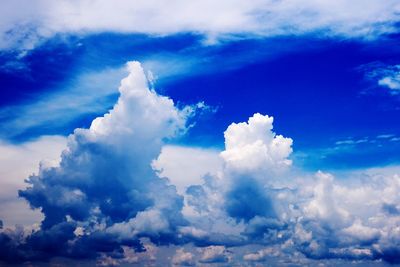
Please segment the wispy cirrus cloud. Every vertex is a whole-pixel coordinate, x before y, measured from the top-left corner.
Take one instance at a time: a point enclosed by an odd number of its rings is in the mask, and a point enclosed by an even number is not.
[[[47,134],[41,131],[49,131],[60,129],[67,127],[72,122],[84,116],[90,115],[92,116],[103,113],[110,108],[115,100],[117,92],[116,88],[119,82],[126,72],[123,68],[112,68],[90,73],[84,73],[73,79],[64,83],[63,88],[58,89],[54,89],[50,92],[45,93],[34,100],[29,102],[6,106],[0,109],[0,118],[2,126],[9,129],[1,133],[3,139],[27,139],[22,136],[27,135],[29,140],[31,132],[39,131],[36,135]]]
[[[386,87],[391,90],[392,94],[398,94],[400,91],[400,65],[394,65],[396,66],[391,66],[386,69],[387,70],[382,71],[384,76],[383,77],[379,79],[378,84],[381,86]]]
[[[394,95],[398,95],[400,92],[400,65],[390,65],[384,64],[380,62],[374,62],[365,65],[360,68],[365,71],[367,79],[373,82],[378,86],[387,89],[390,94]]]

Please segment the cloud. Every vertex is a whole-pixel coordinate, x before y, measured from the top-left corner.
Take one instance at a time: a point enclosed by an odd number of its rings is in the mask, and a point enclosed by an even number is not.
[[[246,165],[240,161],[248,159],[247,146],[257,142],[263,146],[273,144],[277,137],[272,131],[272,121],[270,117],[257,114],[246,123],[232,124],[225,133],[226,149],[220,154],[225,163],[224,169],[216,175],[205,177],[203,184],[189,187],[184,196],[185,202],[183,213],[192,226],[191,237],[199,245],[203,244],[198,240],[208,241],[207,245],[217,245],[209,236],[220,234],[219,245],[240,246],[247,244],[275,244],[277,247],[246,254],[243,259],[247,261],[265,261],[271,258],[285,258],[294,253],[300,252],[308,258],[318,260],[331,259],[354,260],[384,260],[395,264],[400,260],[396,255],[398,242],[393,233],[398,226],[400,202],[397,198],[399,187],[398,169],[365,170],[360,172],[344,172],[339,179],[330,173],[318,172],[311,176],[297,172],[278,172],[271,176],[271,169],[280,170],[290,153],[291,139],[281,137],[276,140],[283,140],[285,154],[276,151],[276,155],[284,155],[274,162],[264,161],[260,164]],[[224,153],[233,148],[238,149],[238,164]],[[240,239],[236,244],[231,242],[232,235]],[[250,121],[258,117],[261,127]],[[257,153],[258,161],[266,158],[262,153]],[[290,164],[284,164],[285,168],[290,168]],[[267,148],[263,153],[270,153]],[[184,232],[189,237],[189,232]]]
[[[392,217],[385,216],[382,209],[383,203],[398,203],[397,197],[391,194],[398,190],[399,176],[395,175],[386,177],[378,176],[370,176],[360,181],[353,177],[352,184],[345,185],[335,182],[333,176],[321,173],[316,176],[319,181],[313,188],[313,195],[302,208],[302,218],[296,226],[295,242],[300,250],[306,255],[312,258],[370,259],[387,258],[387,244],[392,250],[399,242],[391,238],[393,230],[397,228],[399,218],[396,215]],[[391,257],[392,262],[399,261],[399,258]]]
[[[208,174],[212,174],[215,175],[222,167],[222,161],[219,155],[218,151],[209,149],[195,148],[168,145],[163,147],[161,152],[157,159],[152,164],[153,168],[157,171],[160,177],[167,177],[171,183],[175,186],[180,194],[183,194],[189,186],[198,185],[203,183],[203,177]],[[193,162],[197,162],[194,166]]]
[[[199,262],[204,263],[225,263],[229,261],[230,259],[230,255],[229,257],[230,252],[226,250],[227,249],[223,246],[210,246],[203,249],[203,253],[199,261]]]
[[[43,136],[36,140],[20,144],[13,144],[3,141],[0,142],[0,178],[1,176],[0,199],[1,203],[0,208],[0,217],[3,221],[5,227],[10,227],[16,224],[29,226],[40,221],[42,217],[39,211],[31,211],[28,206],[23,200],[18,198],[17,191],[26,187],[24,181],[28,176],[35,172],[39,163],[44,166],[50,166],[58,163],[60,152],[66,147],[66,138],[62,136]]]
[[[388,89],[391,94],[395,95],[400,92],[400,65],[385,65],[381,63],[374,62],[361,67],[361,69],[366,69],[367,73],[366,74],[367,79],[371,80],[375,82],[380,86]]]
[[[273,117],[256,113],[246,122],[232,123],[225,132],[225,149],[219,153],[213,150],[164,145],[187,131],[188,120],[195,111],[195,107],[177,108],[171,99],[159,95],[150,87],[139,62],[128,62],[129,75],[121,81],[120,96],[114,107],[106,115],[94,119],[89,129],[77,129],[68,137],[66,149],[62,152],[60,161],[53,164],[40,164],[39,172],[27,178],[28,188],[19,191],[19,195],[34,209],[40,210],[44,217],[39,227],[4,227],[0,231],[0,260],[6,263],[49,260],[56,257],[91,260],[103,265],[162,261],[163,253],[170,255],[168,264],[179,264],[212,263],[229,264],[238,261],[268,261],[272,258],[287,260],[294,254],[297,261],[304,259],[323,260],[339,259],[348,262],[357,260],[399,263],[400,179],[398,168],[332,174],[320,171],[314,174],[300,171],[291,166],[292,139],[278,135],[273,130]],[[49,146],[51,137],[34,143],[45,148]],[[20,148],[4,145],[6,153]],[[187,250],[188,246],[194,246],[196,250]],[[258,249],[249,253],[249,247]],[[17,169],[16,163],[9,168]],[[57,145],[59,140],[53,137]]]
[[[183,248],[179,249],[177,249],[175,254],[172,259],[172,264],[175,266],[195,266],[194,255],[190,252],[185,252]]]
[[[116,87],[121,79],[126,73],[125,69],[118,68],[114,69],[107,69],[94,73],[86,73],[82,74],[76,78],[66,82],[63,88],[55,88],[54,92],[44,95],[33,101],[19,105],[12,105],[4,107],[0,109],[0,118],[3,126],[10,130],[1,133],[2,137],[9,139],[17,138],[27,133],[49,129],[49,124],[54,129],[59,129],[64,127],[75,120],[85,115],[100,114],[107,111],[107,107],[112,106],[110,97],[117,93]]]
[[[267,172],[272,169],[277,169],[284,168],[291,165],[291,161],[287,159],[292,151],[292,139],[277,135],[272,131],[273,117],[265,116],[257,113],[248,119],[248,123],[232,123],[224,133],[225,141],[225,150],[221,152],[221,156],[225,161],[227,168],[237,172],[244,173],[256,171],[260,171]]]
[[[270,194],[263,188],[268,184],[272,183],[277,177],[282,176],[284,171],[292,164],[288,157],[292,151],[292,139],[277,135],[272,131],[273,127],[273,117],[265,116],[257,113],[248,119],[248,123],[232,123],[224,133],[225,141],[225,150],[220,155],[224,159],[225,167],[223,176],[226,181],[224,187],[224,192],[225,208],[230,217],[240,220],[249,221],[257,216],[266,217],[275,217],[275,209]]]
[[[37,175],[31,175],[27,181],[30,187],[19,191],[19,195],[28,201],[31,207],[42,211],[44,218],[41,224],[41,229],[30,236],[28,243],[33,251],[29,253],[20,246],[15,248],[24,255],[14,260],[24,260],[37,257],[44,258],[61,254],[82,257],[83,252],[89,257],[101,252],[111,252],[126,244],[141,250],[139,238],[148,237],[155,243],[168,243],[174,241],[170,237],[178,226],[185,223],[180,212],[182,205],[182,198],[178,196],[174,187],[168,185],[166,180],[157,177],[151,166],[151,161],[159,155],[164,140],[175,137],[185,130],[186,119],[191,115],[193,109],[188,107],[181,110],[175,108],[172,100],[166,97],[160,96],[148,88],[147,81],[139,62],[128,62],[129,75],[121,81],[120,97],[115,107],[102,117],[95,118],[89,129],[78,129],[68,138],[67,149],[63,151],[59,165],[55,167],[42,165]],[[59,239],[58,249],[53,251],[51,241],[54,234],[67,227]],[[74,239],[72,248],[67,248]],[[81,234],[76,235],[77,228]]]
[[[283,1],[261,0],[249,2],[239,0],[209,1],[193,1],[189,3],[181,0],[170,1],[167,6],[163,1],[116,1],[111,4],[104,0],[90,1],[61,1],[55,2],[44,0],[39,0],[27,2],[23,0],[13,1],[9,0],[2,3],[0,38],[0,48],[6,49],[20,47],[29,49],[42,39],[50,37],[58,33],[94,33],[102,31],[128,33],[140,33],[160,35],[165,35],[183,32],[191,32],[205,34],[209,42],[213,42],[217,39],[243,35],[268,36],[300,34],[314,32],[325,31],[324,35],[337,35],[353,37],[374,37],[381,34],[396,32],[395,24],[398,20],[399,5],[397,1],[393,0],[354,1],[323,1],[287,0]]]
[[[269,256],[278,256],[279,254],[277,251],[272,248],[265,248],[254,253],[250,253],[243,256],[243,258],[245,261],[256,262],[261,262],[265,261],[268,257]]]
[[[385,76],[380,79],[379,78],[378,84],[381,86],[389,88],[394,93],[395,93],[400,90],[400,65],[395,65],[385,71]]]

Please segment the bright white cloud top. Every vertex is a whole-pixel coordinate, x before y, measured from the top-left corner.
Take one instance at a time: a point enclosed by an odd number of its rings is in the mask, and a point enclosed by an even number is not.
[[[400,260],[400,178],[399,174],[367,175],[350,179],[338,179],[327,173],[319,172],[314,175],[303,175],[290,171],[291,165],[292,139],[273,133],[273,117],[256,113],[246,122],[231,124],[225,132],[225,149],[219,154],[201,149],[176,148],[162,149],[166,141],[185,133],[187,120],[195,111],[194,107],[177,108],[171,99],[159,95],[148,87],[148,82],[139,62],[128,62],[129,75],[121,81],[120,96],[112,110],[93,121],[89,129],[77,129],[68,137],[67,149],[63,151],[60,163],[56,166],[41,165],[39,173],[28,178],[29,187],[19,193],[33,208],[40,209],[44,216],[41,227],[29,234],[21,235],[21,229],[3,229],[0,235],[1,259],[11,262],[18,261],[47,260],[55,256],[77,258],[98,259],[99,263],[111,265],[153,260],[158,250],[166,249],[167,245],[177,246],[176,253],[170,260],[173,265],[189,265],[214,263],[231,264],[238,260],[248,262],[263,262],[275,258],[306,263],[316,259],[367,260],[381,260],[397,264]],[[181,157],[179,153],[193,154],[184,164],[193,166],[194,171],[185,171],[186,179],[179,173]],[[209,165],[209,161],[218,159],[216,165]]]
[[[225,151],[221,152],[221,157],[225,160],[227,167],[240,172],[252,171],[257,170],[265,172],[276,169],[285,168],[291,165],[291,161],[287,157],[292,153],[292,139],[283,137],[272,132],[273,124],[273,117],[265,116],[257,113],[248,119],[248,123],[234,123],[230,125],[224,133],[225,141]]]

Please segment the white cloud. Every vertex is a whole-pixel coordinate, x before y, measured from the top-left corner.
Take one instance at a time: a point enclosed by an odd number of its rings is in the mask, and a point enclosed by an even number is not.
[[[229,261],[230,259],[230,252],[223,246],[210,246],[203,249],[203,253],[199,261],[202,263],[224,263]]]
[[[366,78],[375,82],[380,86],[386,88],[390,93],[394,94],[398,94],[400,91],[400,65],[385,65],[379,62],[374,62],[361,66],[361,69],[366,70]]]
[[[152,163],[153,168],[158,171],[160,177],[167,177],[172,184],[176,186],[178,193],[183,194],[188,186],[195,185],[199,185],[203,183],[203,177],[208,174],[215,175],[222,168],[222,161],[219,154],[216,150],[178,146],[173,146],[169,145],[164,147],[156,160]]]
[[[280,135],[276,135],[272,130],[273,117],[266,116],[256,113],[247,122],[237,123],[232,123],[224,133],[225,141],[225,150],[221,152],[221,156],[224,160],[228,168],[238,172],[261,171],[267,173],[276,170],[284,169],[291,165],[291,161],[286,158],[292,153],[292,139],[284,137]]]
[[[88,236],[95,238],[98,234],[103,241],[107,238],[116,239],[112,246],[122,254],[121,246],[127,244],[142,249],[140,238],[147,237],[156,243],[164,242],[169,243],[175,242],[170,237],[175,235],[177,227],[185,224],[181,212],[183,202],[173,186],[167,184],[166,180],[157,177],[155,172],[151,167],[151,162],[160,154],[164,141],[177,136],[186,131],[186,120],[195,111],[193,107],[176,108],[170,98],[159,95],[148,87],[148,81],[139,62],[128,62],[127,67],[129,75],[122,80],[119,88],[120,96],[117,102],[109,112],[93,120],[89,129],[78,128],[68,137],[67,148],[62,152],[60,164],[56,166],[41,165],[38,173],[30,176],[27,180],[28,187],[19,191],[19,195],[27,200],[32,207],[40,210],[44,216],[40,229],[31,234],[36,236],[61,234],[65,240],[80,239],[85,244],[63,244],[67,246],[89,246],[96,252],[96,247],[90,245],[94,240],[85,240]],[[24,249],[11,248],[10,244],[15,241],[9,241],[2,249],[10,249],[16,253],[22,252],[18,257],[31,257],[25,253]],[[60,250],[64,251],[62,241],[58,241]],[[81,253],[72,248],[68,253]],[[107,262],[109,255],[104,255],[104,261]],[[90,254],[90,248],[86,247],[85,252]],[[41,248],[31,243],[35,250]]]
[[[199,250],[201,263],[231,262],[234,258],[227,247],[246,245],[273,245],[274,251],[266,249],[245,255],[243,259],[249,261],[268,260],[269,256],[283,257],[300,252],[312,259],[338,258],[343,259],[382,259],[388,262],[400,262],[400,229],[400,178],[398,168],[388,168],[336,175],[321,172],[307,175],[279,172],[289,166],[292,140],[273,133],[273,117],[256,114],[246,122],[231,124],[225,132],[225,150],[219,154],[211,150],[170,146],[165,147],[165,140],[175,137],[186,130],[186,121],[193,111],[193,106],[178,110],[171,99],[159,95],[148,87],[148,82],[139,63],[131,61],[128,65],[129,74],[121,83],[119,100],[112,110],[93,121],[89,129],[76,129],[69,138],[59,165],[42,164],[39,173],[28,178],[29,187],[19,192],[33,207],[40,208],[45,216],[40,230],[33,233],[24,246],[17,246],[18,230],[8,242],[0,243],[1,251],[27,259],[37,252],[43,254],[36,242],[49,242],[55,239],[61,251],[54,250],[55,255],[82,257],[81,251],[101,256],[99,263],[112,264],[140,262],[140,252],[128,250],[130,246],[139,250],[141,238],[145,237],[155,244],[191,244],[204,248]],[[42,147],[50,156],[64,138],[48,137],[30,144],[17,147],[7,144],[0,147],[4,160],[2,167],[5,172],[16,171],[20,160],[33,163],[25,158],[36,154]],[[177,251],[175,260],[190,264],[195,259],[187,251]],[[288,187],[271,183],[271,172],[275,174],[277,180],[285,179]],[[10,180],[14,191],[21,186],[21,180]],[[160,175],[169,177],[171,184],[156,175],[154,168],[160,170]],[[97,245],[105,240],[112,242],[106,244],[109,253],[102,251],[103,247]],[[184,196],[178,195],[173,184],[177,185]],[[4,229],[2,236],[13,232]],[[31,174],[17,173],[15,177]]]
[[[373,37],[383,33],[395,32],[394,23],[398,21],[399,3],[395,0],[371,0],[367,2],[360,0],[353,1],[337,0],[324,1],[288,0],[278,1],[268,0],[244,1],[240,0],[206,1],[194,1],[174,0],[167,3],[159,0],[143,1],[145,0],[128,1],[120,0],[111,2],[103,0],[61,1],[37,0],[33,1],[19,0],[2,1],[0,31],[0,48],[21,47],[29,49],[39,40],[53,35],[57,33],[83,33],[107,31],[154,34],[170,34],[182,32],[205,33],[210,42],[221,37],[238,34],[249,34],[261,36],[271,36],[283,34],[299,34],[316,31],[325,30],[325,35],[338,35],[364,37]]]
[[[344,229],[343,228],[343,233],[355,239],[356,244],[357,243],[361,242],[362,243],[374,241],[380,237],[380,231],[377,229],[366,226],[362,224],[361,220],[357,219],[356,219],[352,225]]]
[[[101,117],[96,118],[91,125],[88,134],[93,135],[93,137],[101,139],[111,136],[117,140],[107,140],[112,142],[114,141],[118,142],[118,137],[135,134],[136,138],[133,142],[138,142],[138,137],[143,138],[143,141],[148,141],[147,145],[155,144],[160,145],[161,139],[175,136],[181,130],[185,128],[186,118],[190,115],[191,109],[185,109],[180,111],[175,108],[173,101],[169,98],[157,95],[156,92],[148,88],[148,81],[139,62],[128,62],[127,67],[129,71],[129,75],[121,81],[119,90],[121,95],[118,102],[110,112]],[[119,140],[124,142],[127,140]]]
[[[313,199],[305,206],[304,211],[306,216],[312,217],[322,221],[328,221],[332,224],[338,223],[340,224],[344,220],[348,219],[350,214],[339,205],[336,202],[337,200],[334,194],[334,189],[333,182],[334,178],[332,175],[319,172],[316,175],[319,182],[314,185],[313,192]]]
[[[383,257],[389,261],[398,261],[398,258],[390,256],[398,245],[400,240],[391,238],[400,225],[400,214],[397,209],[399,203],[400,178],[390,169],[391,174],[378,175],[365,172],[357,177],[355,174],[347,173],[345,180],[335,179],[332,175],[321,173],[316,174],[317,183],[312,182],[296,196],[294,205],[300,205],[300,214],[292,213],[298,220],[294,234],[294,240],[297,248],[310,257],[317,258],[325,258],[332,257],[348,259],[358,259],[365,258],[370,259]],[[306,192],[311,189],[311,195]],[[384,254],[389,253],[388,257]]]
[[[195,266],[194,255],[190,252],[185,252],[183,248],[179,248],[181,249],[177,249],[175,254],[172,259],[172,264],[178,266]]]
[[[399,91],[400,89],[400,65],[395,65],[397,66],[393,66],[389,69],[385,71],[385,75],[387,76],[382,77],[378,82],[379,85],[385,87],[389,88],[393,93]]]
[[[271,247],[269,247],[258,251],[254,253],[245,254],[242,258],[246,261],[257,262],[265,261],[268,257],[274,256],[278,256],[279,254],[279,252],[275,249]]]
[[[390,77],[385,77],[379,80],[378,83],[379,85],[388,87],[389,89],[396,90],[400,90],[400,74],[396,74],[398,75]]]
[[[158,253],[159,249],[147,239],[142,239],[143,245],[145,249],[145,251],[140,252],[136,252],[135,250],[130,247],[126,246],[122,246],[123,252],[124,250],[123,256],[124,256],[120,261],[121,263],[138,264],[142,264],[146,262],[148,262],[150,266],[152,264],[151,263],[155,261]]]
[[[279,177],[284,176],[289,188],[278,186],[265,179],[256,179],[260,174],[264,174],[274,168],[280,169],[283,165],[287,167],[286,160],[291,151],[291,139],[280,138],[284,149],[278,149],[271,155],[278,155],[275,161],[265,161],[265,156],[261,153],[255,153],[254,157],[248,157],[248,153],[241,153],[250,144],[257,142],[268,147],[277,136],[272,131],[272,118],[258,114],[249,119],[249,123],[240,123],[229,126],[225,134],[226,140],[226,149],[220,155],[226,164],[226,168],[204,179],[202,185],[192,187],[184,194],[185,202],[183,213],[190,226],[180,228],[180,233],[185,237],[208,244],[231,244],[232,240],[237,243],[250,244],[254,242],[277,243],[282,247],[268,248],[244,255],[243,259],[247,261],[264,261],[273,258],[285,258],[287,254],[303,252],[307,257],[314,258],[368,259],[383,258],[388,261],[397,261],[387,256],[400,244],[400,240],[393,238],[400,224],[400,186],[398,168],[392,167],[340,173],[340,178],[328,173],[318,172],[311,176],[299,173],[281,173]],[[201,262],[227,261],[230,253],[224,253],[225,248],[217,245],[205,250]],[[169,159],[175,161],[179,156],[164,157],[164,165],[171,167],[169,174],[179,171],[179,164],[168,164]],[[229,162],[232,157],[227,157],[225,152],[234,149],[240,164]],[[250,165],[242,164],[250,158],[256,162],[261,158],[261,164]],[[229,164],[246,167],[234,172]],[[187,168],[196,167],[196,161],[187,161]],[[174,153],[182,153],[181,157],[185,156],[186,150],[175,149]],[[266,148],[262,153],[271,153]],[[267,165],[266,169],[258,167]]]
[[[351,172],[342,172],[339,178],[327,173],[319,172],[311,177],[300,173],[285,173],[287,182],[291,189],[275,185],[264,179],[257,179],[260,173],[265,173],[272,168],[279,168],[281,162],[289,155],[291,140],[287,139],[284,152],[277,154],[286,156],[267,164],[268,168],[260,169],[258,164],[252,165],[244,172],[232,172],[229,167],[215,175],[207,178],[202,186],[194,188],[185,196],[186,204],[183,213],[192,226],[181,230],[181,234],[204,240],[210,240],[210,236],[222,233],[224,242],[230,243],[229,234],[239,238],[244,234],[251,239],[243,243],[263,240],[267,244],[274,242],[280,243],[282,248],[266,249],[244,255],[245,261],[265,261],[271,257],[284,258],[285,253],[296,253],[300,251],[310,258],[372,259],[383,258],[388,261],[399,261],[388,256],[399,244],[400,240],[392,238],[400,224],[400,186],[398,168],[392,167]],[[258,115],[258,124],[254,122],[242,123],[231,125],[226,132],[226,150],[220,154],[228,166],[230,157],[224,158],[225,152],[235,147],[239,160],[248,160],[247,153],[240,153],[250,143],[261,140],[261,144],[271,144],[275,135],[272,131],[272,117]],[[252,162],[265,158],[261,153],[257,153]],[[262,212],[272,208],[276,210],[276,214]],[[252,184],[262,189],[253,191]],[[232,220],[231,216],[245,221]]]

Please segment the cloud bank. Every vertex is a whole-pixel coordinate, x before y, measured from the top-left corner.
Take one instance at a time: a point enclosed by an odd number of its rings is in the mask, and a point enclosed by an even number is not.
[[[20,47],[31,49],[36,43],[60,33],[86,34],[105,31],[127,33],[138,33],[164,35],[186,32],[205,34],[208,40],[212,42],[221,38],[232,37],[240,35],[269,36],[311,33],[323,30],[329,35],[367,38],[397,31],[395,25],[399,18],[400,5],[397,0],[347,1],[319,1],[291,0],[275,1],[271,0],[243,1],[238,0],[210,1],[190,1],[176,0],[166,3],[158,0],[148,1],[126,1],[122,0],[110,2],[101,0],[91,1],[59,1],[37,0],[33,1],[19,0],[7,0],[2,3],[0,30],[0,48],[5,49]]]
[[[169,253],[168,264],[187,266],[216,263],[228,265],[244,262],[268,262],[275,258],[287,261],[302,259],[307,261],[340,259],[350,263],[355,260],[400,262],[399,240],[400,218],[400,176],[394,173],[354,175],[341,178],[322,172],[313,174],[298,172],[291,165],[292,139],[275,133],[273,129],[273,117],[256,113],[245,122],[231,124],[224,133],[225,149],[219,153],[193,148],[163,147],[167,141],[178,137],[187,130],[187,121],[195,111],[194,107],[177,108],[171,99],[159,95],[150,88],[139,62],[128,62],[129,75],[121,81],[119,100],[108,113],[94,120],[89,129],[77,129],[68,137],[67,148],[62,153],[58,166],[41,165],[38,173],[27,178],[28,187],[18,193],[34,209],[39,209],[44,217],[38,229],[5,228],[0,231],[0,261],[7,263],[45,261],[58,257],[75,260],[94,260],[102,266],[143,262],[156,263],[163,253]],[[184,162],[186,170],[194,170],[182,172],[179,162]],[[212,168],[206,168],[218,158]],[[185,155],[192,155],[185,160]],[[170,247],[176,248],[172,253]]]

